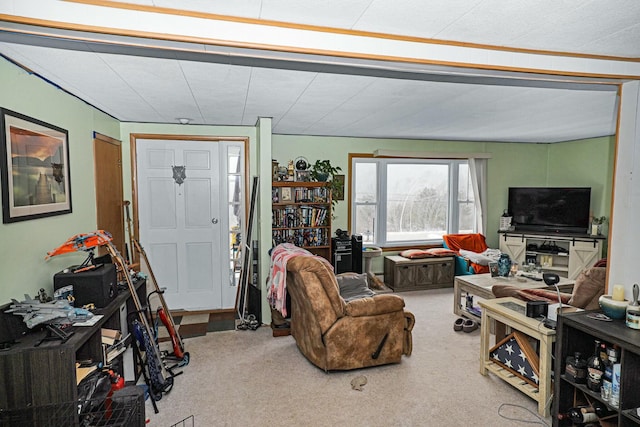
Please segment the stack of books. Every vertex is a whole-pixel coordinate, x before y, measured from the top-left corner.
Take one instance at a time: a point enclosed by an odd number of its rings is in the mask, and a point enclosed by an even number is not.
[[[129,335],[122,337],[121,331],[103,328],[101,330],[101,336],[103,352],[103,360],[105,364],[108,364],[121,354],[125,352],[127,348],[127,339]]]

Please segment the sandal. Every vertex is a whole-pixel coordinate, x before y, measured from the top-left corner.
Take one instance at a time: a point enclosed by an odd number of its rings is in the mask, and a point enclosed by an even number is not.
[[[454,322],[454,326],[453,327],[454,331],[459,331],[463,330],[463,327],[465,320],[464,318],[459,318]]]
[[[468,333],[471,332],[475,331],[478,327],[478,323],[476,321],[469,319],[467,319],[464,323],[463,327],[463,331]]]

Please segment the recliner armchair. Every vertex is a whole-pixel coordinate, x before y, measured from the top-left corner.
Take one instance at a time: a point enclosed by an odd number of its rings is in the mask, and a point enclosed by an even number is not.
[[[415,320],[413,314],[404,310],[405,302],[400,296],[389,294],[378,294],[371,297],[358,298],[347,302],[340,296],[338,283],[334,274],[326,265],[314,257],[298,256],[287,261],[287,290],[291,299],[291,332],[299,349],[308,360],[323,370],[347,370],[400,362],[402,355],[410,355],[412,350],[412,338],[411,333]]]

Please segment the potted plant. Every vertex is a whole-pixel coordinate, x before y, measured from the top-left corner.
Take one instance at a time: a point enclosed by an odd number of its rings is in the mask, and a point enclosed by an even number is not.
[[[342,168],[332,166],[329,160],[317,160],[310,168],[310,177],[314,180],[320,182],[327,182],[327,186],[334,195],[342,184],[335,181],[334,176],[340,172]],[[332,212],[335,207],[336,199],[332,198]]]
[[[607,218],[604,216],[599,216],[601,217],[594,216],[591,221],[591,235],[601,235],[602,233],[602,225],[606,222]]]
[[[311,178],[317,181],[322,182],[332,181],[334,175],[341,171],[341,167],[333,167],[329,160],[316,160],[315,164],[311,166],[310,171]]]

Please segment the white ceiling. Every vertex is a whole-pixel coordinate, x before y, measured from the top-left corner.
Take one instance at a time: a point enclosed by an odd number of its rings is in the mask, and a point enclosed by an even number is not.
[[[391,64],[301,55],[268,55],[263,52],[243,50],[242,55],[179,53],[158,44],[153,48],[124,48],[102,43],[83,43],[28,36],[5,31],[0,32],[0,53],[123,122],[176,123],[179,118],[189,118],[193,124],[254,126],[258,117],[273,117],[273,133],[286,134],[492,141],[552,142],[608,135],[615,133],[617,99],[614,86],[547,81],[531,81],[525,75],[435,67],[428,72],[398,72]],[[640,58],[640,1],[622,0],[615,3],[592,1],[405,0],[261,0],[129,0],[133,3],[243,17],[510,47],[634,58]]]

